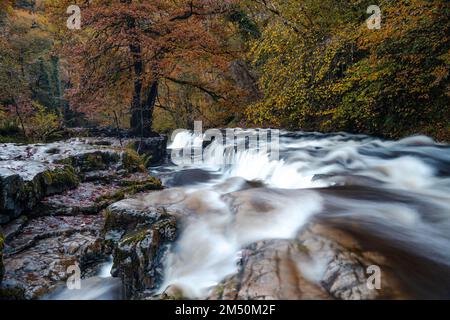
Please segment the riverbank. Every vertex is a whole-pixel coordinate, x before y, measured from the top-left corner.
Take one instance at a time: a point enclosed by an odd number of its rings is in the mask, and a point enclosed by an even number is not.
[[[102,232],[104,225],[103,210],[111,203],[145,190],[154,190],[162,188],[160,181],[148,175],[146,165],[151,162],[156,163],[162,159],[158,157],[158,151],[165,150],[165,137],[157,137],[144,140],[144,145],[155,145],[151,152],[140,155],[132,148],[138,140],[128,139],[121,141],[114,138],[77,138],[46,144],[19,145],[15,144],[2,144],[0,152],[0,220],[3,236],[3,261],[4,273],[0,288],[0,296],[4,299],[38,299],[66,281],[73,271],[68,272],[69,266],[79,266],[83,275],[106,259],[109,254],[105,250]]]

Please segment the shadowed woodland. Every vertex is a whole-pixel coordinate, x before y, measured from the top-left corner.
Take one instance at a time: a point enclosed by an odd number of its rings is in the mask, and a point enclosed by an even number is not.
[[[378,1],[382,16],[381,29],[368,29],[366,21],[370,16],[366,10],[373,1],[359,0],[240,0],[175,0],[41,0],[1,0],[0,20],[0,141],[45,141],[61,138],[69,127],[105,127],[130,129],[137,135],[151,135],[153,131],[168,133],[177,128],[192,128],[194,120],[202,120],[205,127],[273,127],[294,130],[329,132],[343,131],[395,138],[416,134],[426,134],[440,141],[449,141],[449,3],[443,0]],[[71,4],[81,8],[81,29],[68,29],[67,22],[71,14],[66,11]]]

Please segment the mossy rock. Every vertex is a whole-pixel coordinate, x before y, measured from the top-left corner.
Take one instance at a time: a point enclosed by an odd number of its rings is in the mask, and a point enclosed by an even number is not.
[[[127,170],[129,172],[146,172],[149,159],[143,155],[139,155],[136,151],[130,148],[129,148],[124,151],[122,157],[123,169]]]
[[[81,172],[86,172],[100,170],[104,170],[108,168],[109,164],[109,160],[103,153],[99,152],[92,152],[94,153],[85,154],[75,157],[70,160],[75,168]],[[67,162],[68,160],[64,160]]]
[[[73,166],[74,164],[74,159],[70,157],[68,158],[67,158],[56,161],[57,164],[66,165],[68,165]]]
[[[163,300],[183,300],[187,298],[185,297],[182,289],[176,286],[172,285],[165,289],[165,291],[160,295],[160,299]]]
[[[110,210],[108,209],[104,209],[102,213],[104,217],[105,220],[104,231],[106,230],[110,230],[114,227],[113,220],[113,216]]]
[[[85,157],[85,161],[88,165],[87,167],[92,170],[103,170],[107,168],[104,160],[102,154],[96,153],[92,153],[94,154],[89,154]]]
[[[60,164],[72,166],[76,171],[81,172],[86,172],[102,170],[106,170],[110,168],[114,164],[119,163],[121,159],[120,152],[109,152],[95,151],[95,152],[83,154],[59,160],[57,163]]]
[[[124,191],[120,190],[115,192],[114,193],[101,196],[95,199],[95,202],[100,203],[112,203],[117,202],[124,199],[126,194],[125,193]]]
[[[42,175],[43,188],[45,189],[45,195],[50,195],[62,192],[66,190],[72,189],[77,187],[80,182],[80,180],[73,167],[68,165],[49,171],[44,172]]]
[[[176,223],[175,219],[164,219],[153,224],[139,225],[127,232],[115,246],[113,252],[113,275],[122,277],[124,285],[124,293],[125,297],[130,298],[133,296],[137,296],[145,290],[152,290],[156,289],[163,279],[162,268],[163,259],[169,247],[167,245],[175,240],[176,230]]]
[[[94,200],[98,203],[106,202],[111,203],[117,202],[124,199],[128,197],[144,191],[159,190],[163,189],[161,181],[157,178],[153,177],[149,177],[149,178],[143,181],[129,181],[125,180],[120,182],[120,185],[124,186],[124,188],[112,194],[101,196]]]
[[[121,245],[136,245],[142,241],[148,236],[152,234],[152,229],[148,227],[146,227],[138,231],[128,234],[121,240]]]
[[[155,190],[159,190],[163,188],[162,185],[161,180],[155,177],[151,176],[149,176],[149,177],[142,181],[130,180],[123,180],[119,182],[121,186],[132,187],[137,187],[145,185],[153,185],[155,189]]]

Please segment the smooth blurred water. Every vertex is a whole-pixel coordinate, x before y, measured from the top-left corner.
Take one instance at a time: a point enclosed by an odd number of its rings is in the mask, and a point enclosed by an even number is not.
[[[92,277],[88,277],[81,280],[80,289],[68,289],[66,285],[63,284],[53,292],[43,298],[43,300],[122,300],[122,286],[120,278],[113,278],[110,273],[112,266],[112,259],[101,265],[96,275]]]
[[[242,134],[257,135],[259,130],[235,130],[241,134],[239,138],[225,145],[216,140],[208,144],[204,153],[192,152],[197,158],[195,163],[178,166],[170,162],[152,169],[151,173],[161,178],[165,185],[176,189],[166,189],[163,193],[181,193],[185,199],[178,204],[194,214],[185,219],[179,238],[172,248],[165,262],[164,280],[160,287],[160,293],[170,284],[182,288],[185,295],[192,298],[203,298],[208,294],[208,290],[228,275],[235,273],[242,248],[256,241],[270,239],[294,239],[302,227],[312,220],[350,232],[366,249],[380,252],[387,258],[394,273],[413,296],[424,298],[450,298],[450,146],[436,143],[427,137],[417,136],[395,141],[386,141],[364,135],[281,132],[279,143],[280,159],[274,159],[266,151],[255,148],[236,151],[236,144],[246,142]],[[84,280],[82,291],[75,292],[64,290],[54,295],[55,299],[113,299],[118,297],[120,281],[109,277],[106,268],[97,277]],[[192,147],[198,152],[205,145],[201,136],[185,132],[177,135],[168,148],[169,153]],[[317,260],[314,265],[305,266],[303,271],[309,278],[319,282],[325,261]]]
[[[395,273],[415,297],[450,297],[450,146],[433,142],[429,137],[418,136],[396,141],[386,141],[362,135],[282,132],[280,139],[280,159],[272,159],[268,154],[255,148],[236,152],[235,147],[239,140],[225,146],[217,140],[209,144],[199,162],[181,167],[168,164],[152,171],[172,187],[182,187],[181,191],[187,194],[186,206],[196,202],[197,215],[186,220],[180,237],[166,262],[165,280],[160,291],[170,285],[177,285],[190,297],[200,298],[206,296],[209,288],[237,270],[236,262],[242,248],[253,242],[268,239],[293,239],[299,230],[312,219],[350,232],[367,247],[379,251],[389,259]],[[199,149],[202,145],[201,137],[186,132],[177,135],[169,150],[191,147]],[[247,135],[258,135],[258,130],[246,130]],[[315,275],[319,279],[321,266],[317,265]],[[222,156],[227,158],[226,165],[220,165]]]

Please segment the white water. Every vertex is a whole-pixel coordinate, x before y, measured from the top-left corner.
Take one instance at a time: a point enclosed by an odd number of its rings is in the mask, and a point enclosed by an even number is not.
[[[272,187],[292,189],[329,186],[334,182],[319,180],[312,181],[313,177],[319,175],[331,175],[335,176],[346,175],[362,176],[376,180],[386,186],[402,189],[416,189],[423,192],[425,188],[436,186],[437,191],[450,188],[450,177],[436,177],[437,169],[434,165],[447,166],[447,172],[450,159],[450,154],[448,146],[438,145],[427,137],[421,136],[413,137],[397,141],[386,141],[364,136],[343,134],[330,136],[318,134],[304,134],[300,133],[292,134],[286,132],[281,136],[280,143],[281,156],[279,160],[271,160],[268,154],[252,149],[237,153],[230,149],[231,145],[223,145],[214,141],[205,150],[202,164],[188,165],[183,168],[200,168],[210,171],[218,171],[221,175],[221,181],[234,177],[241,177],[247,180],[259,180]],[[176,135],[173,143],[169,146],[169,150],[189,147],[198,148],[203,144],[199,136],[185,132]],[[233,164],[229,166],[219,165],[224,157]],[[180,167],[175,167],[174,170],[179,171]],[[249,133],[256,134],[254,130]]]
[[[184,295],[191,298],[203,298],[208,295],[210,288],[237,271],[237,264],[246,246],[259,240],[295,238],[298,232],[313,219],[331,224],[339,228],[353,231],[357,239],[368,244],[388,257],[394,271],[422,297],[450,297],[450,146],[437,144],[427,137],[418,136],[396,141],[384,141],[366,136],[343,134],[330,135],[282,132],[280,139],[280,159],[273,159],[267,152],[255,149],[236,152],[231,144],[223,146],[216,141],[212,142],[205,152],[202,163],[188,164],[181,167],[169,163],[152,171],[168,186],[179,188],[161,191],[161,204],[181,199],[176,205],[190,213],[183,221],[183,227],[165,262],[164,279],[159,292],[172,285],[182,289]],[[96,277],[84,280],[82,291],[64,291],[56,295],[56,299],[113,299],[118,297],[119,282],[109,276],[110,265],[106,265]],[[329,252],[319,252],[309,261],[305,261],[300,267],[304,277],[319,284],[329,259]],[[169,147],[169,151],[192,147],[201,148],[203,141],[201,136],[185,132],[177,135]],[[257,134],[255,130],[247,130],[248,134]]]
[[[183,186],[183,192],[189,194],[187,202],[195,202],[197,215],[188,218],[182,231],[165,264],[165,279],[160,291],[171,285],[181,288],[188,297],[201,298],[207,295],[209,289],[227,276],[236,272],[237,262],[242,248],[256,241],[270,239],[293,239],[297,233],[313,216],[346,229],[352,224],[357,225],[363,240],[368,236],[381,240],[380,249],[387,248],[397,250],[399,257],[414,257],[436,265],[445,271],[442,277],[446,277],[450,268],[450,149],[448,145],[438,145],[427,137],[419,136],[396,141],[384,141],[366,136],[343,134],[330,135],[282,132],[280,142],[280,159],[271,159],[267,153],[254,149],[235,152],[232,145],[222,145],[216,140],[209,145],[203,155],[203,162],[181,167],[165,165],[164,170],[156,171],[168,185]],[[203,146],[201,137],[187,133],[177,135],[168,150]],[[318,259],[315,264],[305,267],[303,271],[307,277],[319,281],[324,262]],[[438,285],[439,279],[431,279],[424,270],[419,269],[414,272],[418,282],[424,281],[423,287]],[[259,181],[264,188],[249,188],[247,181]],[[210,174],[210,178],[197,179],[200,172]],[[230,165],[220,165],[222,157],[226,157]],[[447,286],[449,278],[441,283]],[[258,132],[249,130],[250,135]],[[171,173],[178,173],[175,179]]]
[[[102,265],[96,276],[83,279],[81,281],[79,289],[68,289],[65,285],[61,285],[58,289],[42,299],[47,300],[119,300],[122,298],[121,287],[122,287],[120,279],[114,278],[111,277],[112,259],[110,259]]]
[[[215,285],[228,275],[234,274],[237,270],[237,263],[241,249],[254,242],[264,239],[289,239],[295,237],[296,233],[312,215],[320,211],[321,207],[321,199],[315,192],[309,192],[294,199],[287,195],[274,195],[270,193],[263,193],[255,194],[242,192],[237,200],[241,202],[234,204],[240,207],[238,215],[232,212],[232,206],[220,195],[224,195],[218,190],[203,190],[190,193],[188,200],[200,203],[199,208],[200,215],[189,218],[174,251],[170,254],[166,263],[165,281],[161,286],[162,291],[170,285],[174,285],[183,290],[184,294],[189,297],[199,298],[207,295],[209,288]],[[265,212],[256,213],[251,207],[255,204],[266,206]],[[251,197],[250,201],[246,197]]]

